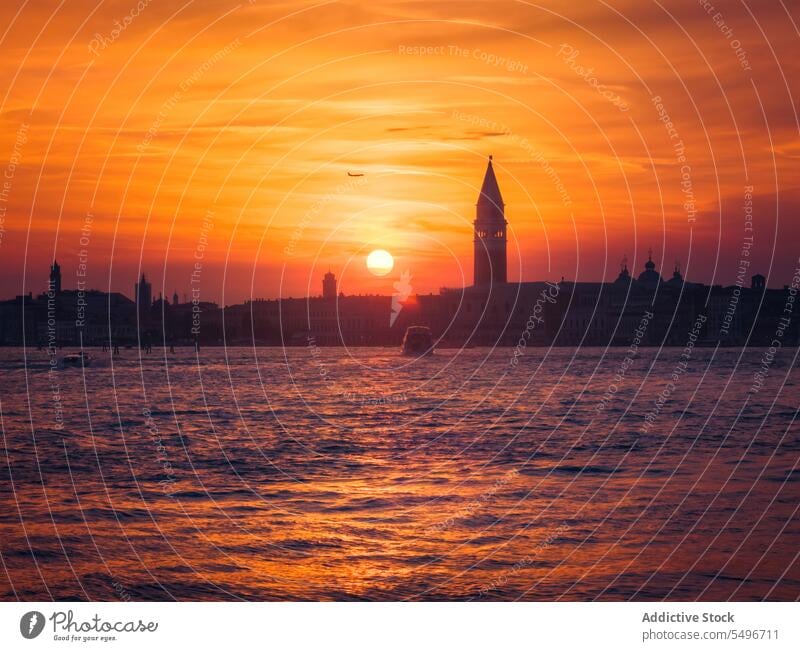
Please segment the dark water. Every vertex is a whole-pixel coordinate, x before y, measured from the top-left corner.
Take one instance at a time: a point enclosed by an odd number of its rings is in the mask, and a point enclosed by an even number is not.
[[[526,350],[515,369],[509,363],[513,350],[443,350],[431,358],[411,361],[388,349],[217,349],[145,355],[127,349],[113,362],[99,350],[91,368],[50,371],[46,351],[0,350],[3,446],[0,461],[0,595],[4,599],[387,599],[522,600],[652,599],[707,600],[797,599],[800,595],[800,493],[797,349],[783,350],[765,364],[764,350],[696,349],[685,367],[679,367],[681,349],[644,350],[626,367],[623,349]]]

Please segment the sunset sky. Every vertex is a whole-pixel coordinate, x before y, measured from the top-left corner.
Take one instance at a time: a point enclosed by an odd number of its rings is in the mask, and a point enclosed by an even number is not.
[[[65,287],[73,287],[83,248],[89,286],[131,293],[141,270],[153,278],[154,294],[190,293],[190,272],[200,261],[202,299],[231,304],[253,297],[296,296],[321,293],[321,277],[330,267],[347,293],[390,293],[401,271],[409,270],[416,293],[471,283],[474,206],[488,157],[492,153],[510,224],[509,280],[613,280],[624,255],[638,274],[651,246],[657,265],[669,275],[677,259],[688,280],[733,284],[744,237],[753,235],[751,270],[767,274],[770,287],[789,283],[800,253],[800,142],[796,98],[800,93],[799,14],[779,1],[738,3],[621,1],[568,3],[395,1],[329,2],[120,1],[85,3],[7,0],[0,5],[2,103],[0,225],[0,297],[44,290],[48,265],[55,256],[62,266]],[[365,256],[379,247],[396,255],[395,271],[381,278],[367,274]],[[752,232],[744,231],[747,187],[752,186]]]

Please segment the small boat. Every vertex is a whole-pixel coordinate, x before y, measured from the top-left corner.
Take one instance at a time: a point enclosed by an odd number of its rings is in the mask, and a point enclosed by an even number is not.
[[[62,368],[73,367],[86,367],[91,364],[92,358],[88,353],[82,352],[78,353],[65,355],[60,361],[60,365]]]
[[[433,354],[434,350],[434,343],[430,328],[423,326],[409,326],[406,331],[403,339],[402,350],[402,355],[419,357]]]

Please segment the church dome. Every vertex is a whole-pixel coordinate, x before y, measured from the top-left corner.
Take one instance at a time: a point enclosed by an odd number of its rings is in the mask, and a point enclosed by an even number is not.
[[[638,276],[638,282],[646,287],[653,288],[657,287],[661,280],[661,276],[656,270],[656,266],[652,259],[652,253],[650,253],[648,260],[645,264],[645,270]]]

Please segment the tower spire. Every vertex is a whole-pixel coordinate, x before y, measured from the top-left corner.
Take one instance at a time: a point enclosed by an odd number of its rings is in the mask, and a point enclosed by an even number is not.
[[[48,290],[56,293],[57,294],[61,293],[62,287],[62,282],[60,266],[55,258],[50,268],[50,277],[49,275],[50,282]]]
[[[487,213],[492,212],[498,214],[502,218],[504,203],[500,191],[493,167],[493,156],[489,155],[488,165],[485,173],[478,201],[479,213],[482,206]]]

